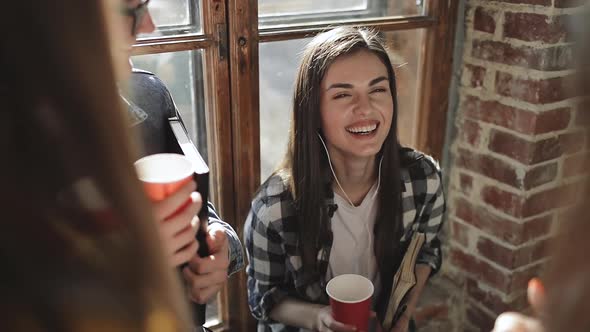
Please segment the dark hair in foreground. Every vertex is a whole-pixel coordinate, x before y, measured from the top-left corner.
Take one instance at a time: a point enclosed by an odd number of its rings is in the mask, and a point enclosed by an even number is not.
[[[180,299],[180,291],[163,257],[148,204],[137,180],[132,164],[135,154],[129,140],[125,115],[119,103],[105,12],[111,9],[102,1],[57,0],[53,1],[12,1],[4,3],[0,16],[5,32],[1,42],[0,61],[2,65],[0,138],[2,159],[0,170],[2,175],[0,251],[2,270],[0,277],[0,321],[9,331],[82,331],[100,326],[107,330],[145,331],[157,316],[160,330],[183,330],[188,324],[186,310]]]

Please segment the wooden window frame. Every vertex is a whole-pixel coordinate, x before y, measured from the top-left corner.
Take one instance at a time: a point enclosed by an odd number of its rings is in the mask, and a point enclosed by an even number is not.
[[[258,48],[261,43],[310,37],[336,24],[332,21],[283,27],[258,28],[258,5],[256,0],[202,0],[202,33],[193,33],[180,36],[168,36],[141,40],[134,46],[133,55],[164,53],[203,49],[205,56],[205,94],[215,98],[206,98],[210,168],[212,172],[211,183],[212,198],[224,220],[232,225],[242,239],[244,221],[249,211],[251,200],[260,183],[260,141]],[[442,155],[446,128],[446,117],[449,100],[448,94],[451,78],[455,23],[459,0],[429,0],[425,16],[394,17],[365,19],[352,19],[340,21],[336,25],[367,26],[382,32],[419,29],[427,29],[423,46],[418,105],[419,110],[416,119],[417,128],[414,140],[417,148],[440,159]],[[230,278],[220,297],[220,316],[222,322],[213,328],[219,331],[253,331],[256,323],[250,314],[247,302],[246,279],[245,270]]]

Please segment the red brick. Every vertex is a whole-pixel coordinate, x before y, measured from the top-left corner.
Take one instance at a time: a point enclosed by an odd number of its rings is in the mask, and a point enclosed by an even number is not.
[[[568,127],[571,120],[572,114],[571,110],[567,108],[561,108],[544,112],[537,115],[536,123],[535,127],[534,134],[538,134],[561,130],[565,129]]]
[[[470,323],[478,329],[478,331],[490,331],[494,328],[495,317],[491,316],[477,307],[472,304],[466,309],[466,317],[469,323]]]
[[[463,149],[459,149],[457,156],[456,163],[457,167],[462,167],[468,169],[517,188],[521,188],[523,186],[522,179],[518,179],[515,167],[503,161],[484,154],[479,154]]]
[[[574,54],[572,46],[558,46],[546,48],[536,48],[524,46],[516,46],[503,42],[487,40],[474,40],[472,48],[472,56],[479,59],[515,66],[546,71],[556,71],[570,69],[574,66]]]
[[[477,147],[479,143],[481,134],[481,126],[476,122],[471,120],[465,119],[458,129],[460,135],[460,139],[465,142],[474,147]]]
[[[550,233],[553,217],[552,215],[540,217],[526,222],[522,225],[522,242],[528,242],[533,239],[540,238],[538,237],[544,236]]]
[[[528,171],[527,172],[524,179],[524,189],[528,190],[551,182],[556,179],[558,171],[558,166],[556,162],[550,164],[542,165],[534,168]]]
[[[555,209],[575,204],[580,195],[584,189],[582,185],[576,183],[546,190],[532,195],[527,199],[523,207],[522,216],[524,218],[533,216]]]
[[[522,212],[524,203],[524,198],[519,195],[504,191],[495,187],[488,186],[483,188],[481,195],[484,202],[492,206],[498,210],[503,212],[509,215],[519,218],[522,216]]]
[[[490,240],[484,237],[480,237],[477,243],[477,247],[480,254],[484,257],[510,270],[513,270],[526,265],[536,262],[545,257],[545,249],[547,242],[543,240],[521,248],[515,249],[508,248],[500,244]]]
[[[552,216],[545,216],[522,223],[518,223],[498,216],[492,213],[488,209],[481,207],[475,207],[465,199],[460,198],[455,200],[453,205],[456,217],[468,224],[492,236],[515,246],[520,245],[529,241],[548,234],[550,230],[552,221]]]
[[[504,37],[513,38],[526,41],[540,41],[551,44],[568,41],[572,38],[569,35],[566,23],[566,17],[562,16],[556,16],[550,17],[542,14],[524,13],[519,13],[505,12]]]
[[[492,130],[490,134],[490,138],[488,147],[490,150],[506,156],[518,161],[526,165],[533,165],[542,162],[558,158],[562,155],[562,152],[559,138],[553,137],[535,142],[528,141],[514,135],[496,130]]]
[[[459,190],[467,195],[470,195],[473,188],[473,177],[469,175],[462,173],[460,175],[460,186]]]
[[[494,16],[498,15],[496,11],[488,10],[481,7],[477,7],[475,11],[474,18],[474,29],[480,31],[491,33],[494,33],[496,26],[496,22]]]
[[[451,226],[451,235],[452,239],[460,244],[465,247],[469,247],[469,228],[466,226],[460,223],[455,220],[452,220],[450,224]]]
[[[481,100],[473,96],[467,96],[462,105],[465,115],[465,116],[485,122],[497,125],[520,132],[527,133],[534,133],[534,121],[535,117],[534,113],[517,109],[500,103],[496,101],[489,101]]]
[[[482,87],[484,82],[486,71],[487,70],[483,67],[467,64],[466,63],[465,68],[465,69],[469,71],[471,73],[471,77],[470,86],[474,88],[478,88]]]
[[[574,90],[569,88],[569,82],[573,79],[573,75],[565,77],[559,77],[541,80],[536,80],[524,78],[517,78],[510,74],[501,72],[497,72],[496,77],[496,92],[503,96],[510,97],[534,104],[545,104],[557,102],[574,97],[576,94]]]
[[[493,124],[525,134],[538,134],[561,130],[567,128],[571,119],[571,110],[567,108],[562,108],[548,111],[538,114],[502,104],[496,101],[485,101],[473,96],[467,96],[463,102],[462,108],[466,117]]]
[[[581,6],[585,4],[587,0],[554,0],[554,6],[557,8],[566,8],[577,7]]]
[[[504,301],[501,297],[494,292],[483,290],[479,287],[479,282],[471,278],[467,278],[466,285],[466,291],[469,298],[474,301],[483,305],[488,309],[492,311],[497,315],[507,311],[519,311],[528,307],[528,300],[527,302],[526,292],[523,292],[514,299],[508,302]]]
[[[587,152],[583,154],[579,154],[566,158],[564,162],[563,169],[563,176],[568,177],[577,176],[586,174],[586,175],[590,174],[590,156]]]
[[[478,259],[470,254],[464,252],[453,247],[450,254],[451,256],[451,261],[454,265],[471,274],[480,277],[482,282],[483,282],[490,286],[496,287],[500,290],[504,290],[508,289],[510,281],[509,277],[506,272],[501,271],[488,263]]]
[[[579,132],[569,133],[563,134],[559,136],[561,148],[564,154],[573,154],[578,152],[582,150],[586,145],[586,131],[577,131]]]
[[[576,113],[575,125],[579,126],[584,126],[586,127],[590,125],[590,100],[585,100],[578,105],[578,109]]]
[[[537,5],[550,6],[551,4],[551,0],[497,0],[497,2],[511,3],[516,4],[520,4]]]

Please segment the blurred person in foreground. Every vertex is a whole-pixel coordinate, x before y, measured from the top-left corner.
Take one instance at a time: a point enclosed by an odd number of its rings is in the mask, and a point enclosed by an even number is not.
[[[178,209],[195,188],[188,184],[176,194],[153,206],[154,212],[170,266],[181,266],[188,263],[182,270],[189,298],[194,302],[202,304],[212,299],[226,282],[228,277],[244,267],[244,256],[242,246],[238,236],[231,226],[221,220],[212,204],[207,202],[209,212],[207,242],[210,255],[206,257],[197,256],[197,242],[195,238],[195,228],[191,226],[191,220],[196,217],[201,202],[195,202],[181,214],[173,218],[169,218],[170,214]],[[169,141],[167,135],[168,118],[178,116],[178,112],[169,91],[162,81],[150,72],[132,68],[130,56],[138,34],[154,32],[155,28],[149,9],[149,0],[119,0],[121,7],[116,17],[121,21],[116,32],[125,42],[117,50],[120,56],[126,58],[125,78],[122,82],[121,98],[126,103],[130,125],[141,141],[142,156],[160,153],[175,152],[174,143]]]
[[[16,1],[4,2],[0,20],[5,34],[1,40],[0,62],[2,67],[0,136],[2,159],[0,164],[1,184],[2,229],[0,233],[0,252],[2,264],[0,279],[0,331],[183,331],[189,329],[190,321],[181,291],[162,252],[152,213],[132,166],[137,154],[128,137],[127,123],[116,85],[116,68],[123,69],[126,59],[112,58],[110,43],[119,43],[108,32],[119,24],[105,15],[118,5],[110,1],[55,0],[30,2]]]

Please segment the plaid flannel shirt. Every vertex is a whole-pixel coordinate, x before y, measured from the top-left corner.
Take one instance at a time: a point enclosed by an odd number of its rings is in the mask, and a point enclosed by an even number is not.
[[[247,269],[248,300],[251,312],[258,321],[258,331],[304,331],[304,329],[288,326],[272,320],[269,315],[273,308],[287,296],[295,297],[310,302],[328,304],[328,298],[325,290],[326,282],[325,278],[332,243],[323,243],[318,253],[317,273],[303,276],[301,252],[297,245],[298,241],[294,204],[286,185],[280,177],[275,175],[268,179],[262,186],[254,200],[245,225],[244,236],[249,262]],[[440,169],[435,161],[430,157],[405,149],[416,155],[416,161],[401,169],[403,218],[404,232],[401,241],[406,244],[416,231],[426,233],[426,241],[417,258],[417,263],[430,265],[434,273],[439,270],[442,263],[442,256],[438,234],[441,227],[445,206]],[[325,204],[333,204],[333,198],[327,198]]]

